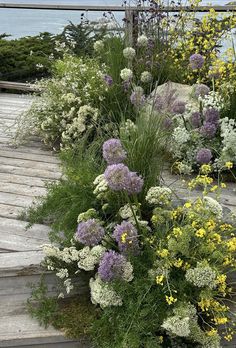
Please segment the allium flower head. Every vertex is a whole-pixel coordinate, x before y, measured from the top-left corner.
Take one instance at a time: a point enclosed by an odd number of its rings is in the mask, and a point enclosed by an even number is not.
[[[184,113],[186,109],[186,105],[185,102],[181,101],[176,101],[173,106],[172,108],[172,112],[175,114],[182,114]]]
[[[105,252],[100,262],[98,270],[98,273],[101,279],[106,282],[109,282],[116,279],[123,279],[124,273],[126,267],[128,262],[124,256],[118,253],[113,250],[108,250],[110,251]],[[128,281],[132,280],[132,266],[130,269],[130,276],[128,278],[124,279]]]
[[[105,76],[104,74],[104,78],[103,76],[104,80],[109,87],[112,86],[113,82],[113,80],[111,76],[106,74]]]
[[[203,84],[196,84],[194,87],[194,93],[196,98],[203,97],[206,95],[208,95],[210,91],[210,89],[207,85]]]
[[[207,109],[204,113],[204,117],[206,122],[211,123],[218,124],[218,123],[220,116],[219,111],[217,109],[213,108],[211,108]]]
[[[137,230],[133,225],[133,224],[127,221],[123,221],[120,225],[116,225],[116,226],[113,233],[113,237],[116,241],[121,252],[133,251],[137,251],[139,248],[138,238],[138,234]]]
[[[131,69],[125,68],[122,71],[121,69],[120,75],[121,79],[125,81],[130,81],[133,77],[133,73]]]
[[[90,219],[85,222],[82,222],[78,224],[77,231],[75,235],[75,239],[81,243],[87,246],[93,246],[98,245],[101,241],[105,233],[105,231],[98,221],[95,219]]]
[[[144,182],[142,178],[135,172],[130,172],[130,179],[128,184],[126,188],[127,192],[130,194],[136,194],[141,192],[143,187]]]
[[[196,159],[199,164],[206,164],[210,162],[213,156],[211,150],[206,148],[203,148],[201,149],[197,152]]]
[[[199,128],[201,125],[201,116],[200,112],[196,112],[198,111],[194,112],[193,112],[190,117],[190,121],[191,121],[193,127],[195,128]]]
[[[190,67],[194,70],[201,69],[203,67],[205,60],[205,58],[200,54],[194,54],[190,56]]]
[[[130,47],[128,47],[123,50],[123,54],[126,59],[131,60],[135,57],[136,53],[134,48]]]
[[[126,153],[123,148],[120,140],[118,139],[110,139],[103,143],[103,157],[109,165],[110,164],[115,164],[123,162],[126,158]]]
[[[143,83],[148,83],[152,81],[152,74],[150,72],[146,71],[142,72],[142,73],[140,78]]]
[[[200,130],[201,134],[206,138],[209,138],[210,139],[214,137],[216,133],[217,129],[217,126],[213,123],[208,122],[204,122],[204,123]]]
[[[146,47],[148,44],[148,39],[146,35],[142,35],[138,37],[137,40],[137,45],[141,47]]]
[[[143,95],[143,90],[139,89],[141,90],[134,90],[131,95],[130,98],[131,103],[136,106],[138,107],[143,105],[144,104],[146,99],[144,93]]]
[[[104,176],[106,180],[108,185],[111,189],[115,191],[126,190],[129,185],[130,181],[130,172],[128,168],[128,167],[123,164],[119,163],[120,164],[113,164],[108,166],[105,171]]]
[[[165,129],[167,130],[171,128],[173,124],[173,121],[170,117],[166,117],[164,120],[163,124]]]

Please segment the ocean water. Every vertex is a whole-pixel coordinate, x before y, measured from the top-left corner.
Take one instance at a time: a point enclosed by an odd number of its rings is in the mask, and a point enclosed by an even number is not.
[[[10,39],[26,36],[36,35],[42,32],[59,33],[70,21],[74,23],[79,23],[81,19],[81,12],[77,11],[61,11],[14,9],[0,9],[0,34],[6,33],[11,35]],[[3,3],[26,3],[59,4],[92,5],[101,5],[106,6],[121,5],[123,0],[21,0],[0,0]],[[88,12],[85,16],[90,20],[95,20],[102,17],[102,13],[98,12],[94,13]],[[231,0],[212,0],[211,5],[222,5],[226,4]],[[123,13],[116,13],[115,16],[118,21],[121,21],[123,17]],[[205,1],[201,2],[206,5],[209,1]]]

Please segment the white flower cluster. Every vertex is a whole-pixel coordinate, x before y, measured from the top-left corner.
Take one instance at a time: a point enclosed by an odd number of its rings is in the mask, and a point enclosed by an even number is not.
[[[134,48],[130,47],[126,47],[123,51],[123,54],[125,58],[129,60],[133,60],[136,54],[136,52]]]
[[[178,170],[179,173],[185,175],[190,175],[193,171],[192,165],[188,163],[186,163],[182,161],[183,162],[179,161],[177,166]]]
[[[177,315],[170,317],[165,320],[162,325],[163,328],[173,334],[179,337],[188,337],[190,334],[190,319],[189,317],[185,317],[183,318]]]
[[[133,272],[133,268],[132,264],[128,261],[124,264],[123,269],[122,279],[127,282],[128,282],[132,281],[134,277]]]
[[[152,74],[150,72],[146,71],[145,71],[141,73],[141,77],[140,78],[141,82],[146,83],[148,83],[152,81]]]
[[[97,274],[95,278],[96,279],[92,278],[90,280],[90,284],[89,282],[91,293],[91,302],[94,304],[98,304],[103,308],[109,307],[112,306],[121,306],[122,304],[122,300],[119,295],[115,292],[109,284],[102,281],[100,277]]]
[[[206,206],[209,210],[209,211],[215,215],[220,219],[223,217],[223,209],[219,202],[213,198],[208,196],[206,197],[204,197],[204,202]]]
[[[97,214],[96,210],[92,208],[90,209],[85,212],[79,214],[77,220],[78,224],[79,223],[83,221],[85,221],[92,218],[96,218],[98,217]]]
[[[190,139],[190,135],[188,131],[184,128],[180,127],[176,127],[173,132],[173,136],[172,134],[173,139],[176,144],[177,147],[182,145],[189,141]]]
[[[148,43],[148,39],[146,35],[140,35],[137,39],[137,45],[141,47],[146,47]]]
[[[100,245],[98,245],[91,248],[87,246],[80,250],[79,250],[78,254],[79,256],[79,260],[77,264],[79,269],[82,269],[86,271],[90,271],[94,270],[95,266],[99,263],[106,250],[106,248]]]
[[[224,163],[228,161],[232,161],[232,162],[236,163],[236,121],[232,119],[230,119],[226,117],[221,120],[221,127],[222,149],[220,159],[220,161]]]
[[[188,269],[185,276],[187,281],[198,287],[208,287],[212,289],[216,286],[216,279],[217,275],[215,271],[209,266],[202,263],[198,263],[196,267]]]
[[[93,185],[96,186],[93,192],[96,196],[98,199],[102,199],[108,190],[109,188],[106,180],[105,179],[104,174],[102,174],[98,176],[94,179]]]
[[[120,208],[119,211],[119,215],[120,215],[122,219],[128,219],[133,217],[133,214],[129,204],[126,204],[126,205]],[[138,210],[136,205],[133,205],[132,207],[135,214],[137,213],[137,209]]]
[[[127,81],[132,79],[133,78],[133,74],[132,70],[128,68],[124,68],[122,71],[121,69],[120,76],[123,81]]]
[[[46,244],[42,246],[43,251],[46,256],[46,258],[55,258],[68,264],[79,260],[79,252],[74,246],[63,248],[65,249],[61,250],[56,246],[48,244]]]
[[[125,123],[122,123],[120,127],[120,131],[121,135],[124,134],[125,136],[129,136],[130,135],[134,132],[136,131],[137,127],[134,122],[133,122],[129,119],[127,119]]]
[[[94,47],[93,45],[95,51],[98,52],[100,52],[104,50],[104,42],[102,40],[98,40],[94,43]]]
[[[203,109],[203,110],[211,108],[214,108],[220,111],[221,110],[224,108],[224,100],[222,96],[221,96],[219,92],[211,91],[211,92],[203,97],[200,96],[198,99],[201,103],[202,101]]]
[[[168,188],[168,187],[154,186],[156,187],[151,187],[147,193],[146,197],[146,201],[150,204],[155,205],[169,204],[168,203],[171,199],[172,193],[171,189]]]

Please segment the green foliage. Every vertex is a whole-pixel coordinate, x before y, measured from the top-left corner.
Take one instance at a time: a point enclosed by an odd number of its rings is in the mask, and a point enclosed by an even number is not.
[[[93,193],[94,188],[92,183],[96,176],[102,172],[102,165],[96,153],[97,149],[95,144],[86,150],[81,143],[75,151],[66,151],[61,154],[62,161],[62,168],[64,175],[62,179],[57,182],[47,184],[47,196],[39,198],[37,202],[28,209],[25,213],[25,217],[29,222],[29,226],[30,226],[36,223],[46,223],[50,225],[52,229],[50,236],[52,240],[60,240],[61,238],[69,241],[71,239],[75,232],[77,224],[77,216],[95,205],[95,197]]]
[[[6,40],[4,36],[0,38],[0,58],[1,62],[0,73],[0,78],[3,80],[8,80],[15,81],[32,80],[48,74],[51,67],[51,62],[49,57],[52,53],[56,59],[58,54],[55,50],[55,37],[48,33],[42,33],[37,36],[10,40]],[[37,68],[37,64],[43,65],[41,68]]]

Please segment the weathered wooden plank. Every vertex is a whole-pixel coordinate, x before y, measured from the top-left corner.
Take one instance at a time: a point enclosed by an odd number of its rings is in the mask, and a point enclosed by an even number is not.
[[[24,175],[25,176],[9,173],[1,173],[0,171],[0,183],[12,183],[19,184],[24,183],[24,185],[28,185],[30,187],[35,187],[33,188],[41,187],[41,188],[45,187],[45,183],[52,180],[45,178],[41,178]]]
[[[37,187],[29,186],[23,184],[5,183],[4,184],[0,189],[0,193],[1,192],[24,195],[25,196],[36,197],[45,195],[47,191],[45,188],[41,188]]]
[[[18,152],[14,150],[10,149],[6,150],[7,149],[0,149],[0,157],[12,158],[17,159],[21,159],[34,161],[39,162],[45,162],[49,164],[59,164],[60,162],[58,158],[54,155],[55,156],[50,155],[40,154],[33,154],[25,152]]]
[[[2,204],[0,202],[0,217],[16,219],[18,219],[19,214],[21,214],[25,209],[24,207],[20,207],[12,205]]]
[[[43,170],[50,172],[57,173],[59,172],[59,168],[57,164],[53,163],[39,162],[41,161],[35,161],[28,159],[23,159],[3,157],[0,154],[0,166],[5,165],[9,165],[22,168],[23,171],[26,168],[38,169]]]
[[[16,234],[14,235],[24,236],[26,235],[31,237],[48,241],[48,234],[50,230],[51,229],[47,226],[39,224],[34,224],[30,229],[26,229],[28,225],[28,223],[24,221],[18,220],[14,220],[10,219],[0,218],[0,231],[7,233]]]
[[[5,253],[0,253],[0,277],[15,276],[25,275],[40,274],[42,270],[41,269],[40,264],[44,257],[43,251],[39,250],[34,251],[28,251]]]
[[[16,167],[11,165],[1,165],[0,168],[0,173],[4,173],[20,175],[22,176],[22,180],[24,180],[24,176],[29,176],[44,179],[48,179],[55,180],[60,179],[61,175],[61,173],[57,172],[49,171],[41,169],[38,169],[28,168],[24,170],[24,169],[20,167]]]
[[[26,196],[10,193],[2,192],[0,190],[0,203],[2,204],[6,204],[21,207],[26,207],[30,206],[33,202],[33,198],[32,197]]]

